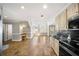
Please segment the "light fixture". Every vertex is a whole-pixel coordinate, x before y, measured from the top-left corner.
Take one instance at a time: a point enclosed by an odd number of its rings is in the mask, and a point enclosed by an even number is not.
[[[24,6],[21,6],[21,9],[24,9]]]
[[[7,16],[3,16],[6,18],[7,18]]]
[[[46,4],[42,6],[44,7],[42,8],[47,9],[47,5]]]
[[[41,17],[44,17],[44,15],[41,15]]]
[[[24,30],[22,29],[27,26],[23,25],[20,25],[20,30]]]
[[[40,33],[37,33],[38,36],[40,36]]]
[[[23,28],[27,26],[23,25],[22,25]]]

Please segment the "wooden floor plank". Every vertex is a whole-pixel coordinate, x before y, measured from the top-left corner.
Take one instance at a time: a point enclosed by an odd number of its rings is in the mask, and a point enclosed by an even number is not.
[[[56,56],[56,54],[55,54],[53,49],[50,47],[49,40],[47,36],[39,36],[38,38],[36,37],[32,39],[28,40],[30,39],[23,41],[18,42],[14,42],[12,41],[8,42],[9,46],[9,48],[7,50],[3,51],[3,55],[10,56]]]

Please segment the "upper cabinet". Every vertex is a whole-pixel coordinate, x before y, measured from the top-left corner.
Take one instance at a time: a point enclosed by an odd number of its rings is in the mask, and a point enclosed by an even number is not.
[[[60,29],[60,15],[58,15],[55,20],[55,27],[56,31],[59,31]]]
[[[60,27],[60,30],[65,30],[67,27],[67,23],[66,19],[67,21],[66,10],[64,10],[60,15],[60,25],[59,23]]]
[[[66,14],[67,14],[65,9],[62,13],[57,16],[55,22],[56,20],[56,29],[59,30],[65,30],[67,26],[67,20],[66,22],[67,18]]]
[[[78,14],[79,14],[79,4],[77,3],[72,3],[67,9],[67,19],[68,19]]]
[[[55,19],[56,24],[55,27],[56,25],[56,30],[63,30],[68,29],[68,20],[73,17],[77,15],[79,15],[79,4],[77,3],[73,3],[70,5],[63,11],[59,14],[58,15]]]

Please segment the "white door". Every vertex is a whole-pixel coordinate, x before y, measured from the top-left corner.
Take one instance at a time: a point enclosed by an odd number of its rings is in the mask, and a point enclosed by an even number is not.
[[[12,39],[12,24],[8,24],[8,40]]]

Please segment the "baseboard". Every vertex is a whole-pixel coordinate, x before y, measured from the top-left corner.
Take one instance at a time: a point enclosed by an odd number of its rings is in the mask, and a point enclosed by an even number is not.
[[[4,41],[8,41],[13,39],[6,39],[8,40],[4,40]]]
[[[19,40],[11,40],[14,41],[23,41],[21,39]]]

